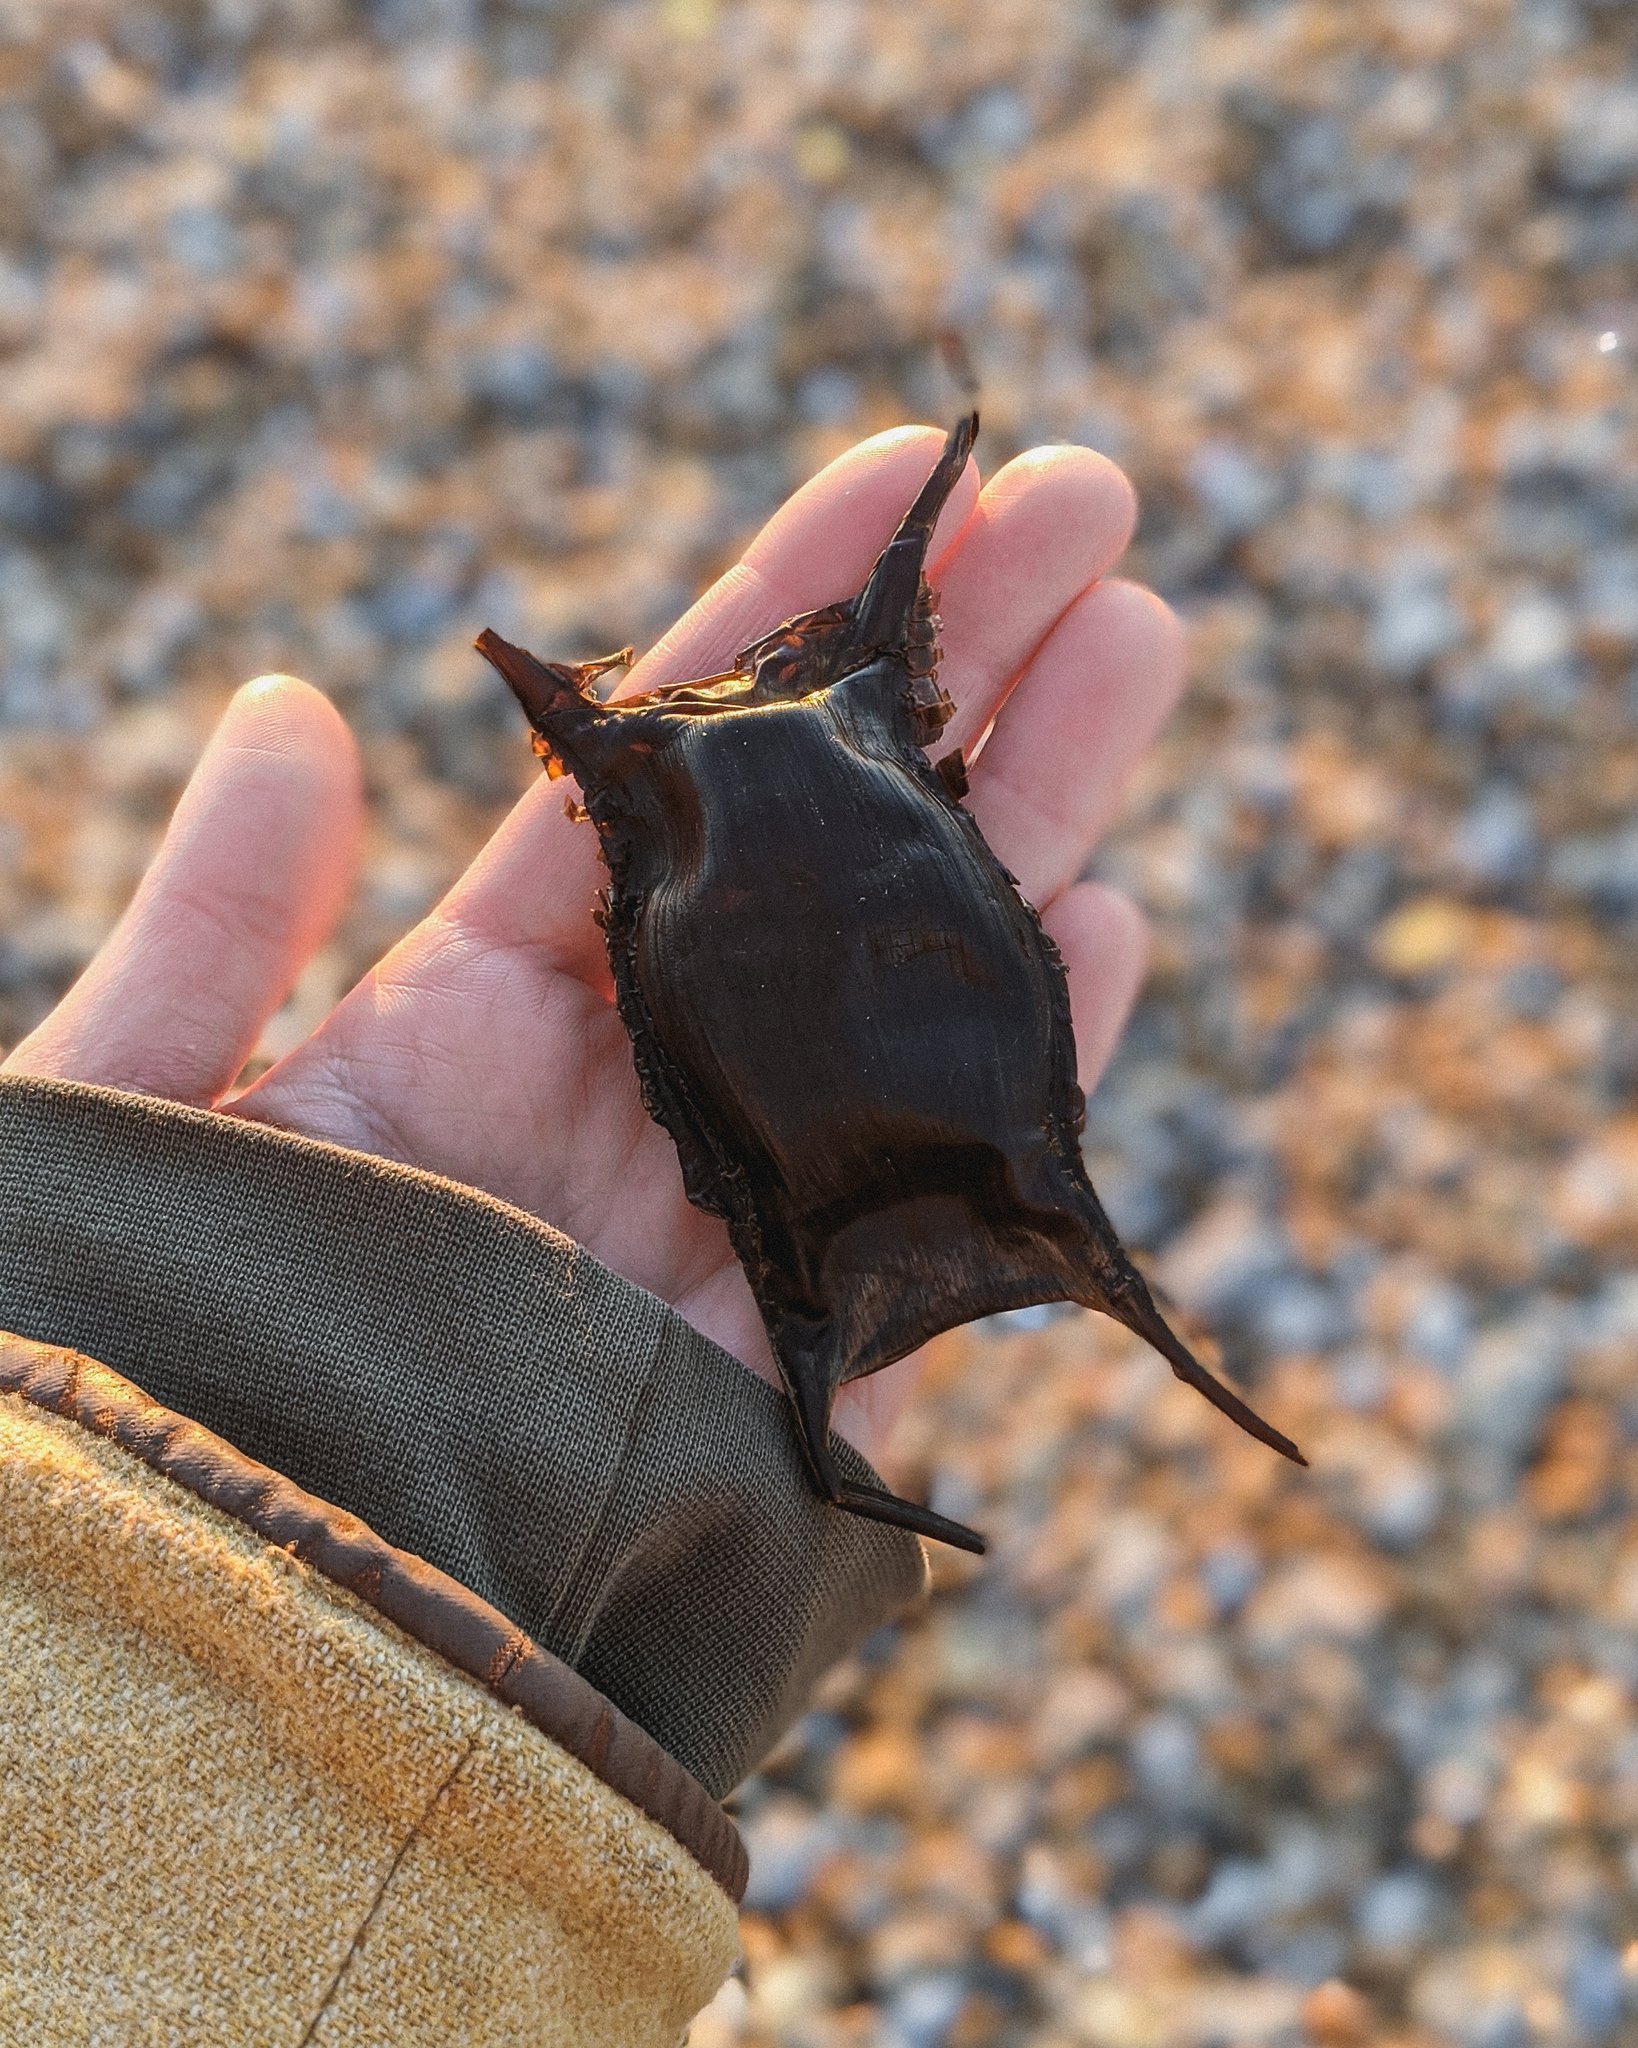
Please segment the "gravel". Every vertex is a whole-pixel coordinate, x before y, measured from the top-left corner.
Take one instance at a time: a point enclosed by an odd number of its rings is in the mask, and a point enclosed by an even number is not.
[[[787,490],[857,435],[950,408],[932,336],[962,323],[982,375],[987,464],[1043,439],[1089,441],[1129,466],[1145,505],[1132,565],[1190,619],[1197,685],[1095,866],[1146,904],[1157,932],[1151,986],[1089,1116],[1089,1157],[1119,1221],[1314,1466],[1299,1474],[1243,1440],[1116,1332],[1079,1316],[1011,1317],[947,1340],[897,1447],[898,1477],[993,1533],[986,1564],[940,1554],[933,1602],[828,1680],[818,1708],[737,1800],[754,1858],[743,1973],[693,2029],[694,2048],[1298,2048],[1572,2048],[1637,2039],[1638,1325],[1638,497],[1632,357],[1638,342],[1638,45],[1631,8],[1598,0],[932,1],[911,11],[842,0],[530,0],[200,0],[172,6],[15,0],[0,16],[0,197],[12,228],[0,266],[0,1033],[20,1035],[74,976],[127,897],[226,692],[259,669],[295,669],[332,692],[364,740],[376,821],[360,899],[269,1051],[436,898],[533,771],[501,694],[467,647],[483,623],[567,656],[654,637]]]

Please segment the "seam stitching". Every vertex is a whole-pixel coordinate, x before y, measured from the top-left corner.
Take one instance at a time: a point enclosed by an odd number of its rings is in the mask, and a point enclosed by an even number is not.
[[[331,2009],[408,1851],[419,1838],[431,1817],[447,1794],[475,1751],[478,1739],[471,1737],[454,1765],[433,1794],[426,1807],[400,1843],[332,1980],[298,2043],[298,2048],[310,2048],[327,2011]]]
[[[585,1536],[552,1615],[554,1633],[569,1636],[560,1654],[577,1668],[603,1602],[592,1597],[608,1561],[602,1555],[603,1542],[636,1448],[637,1439],[657,1396],[666,1350],[664,1319],[658,1322],[644,1372],[627,1407],[618,1448],[607,1469],[595,1508],[588,1517]],[[605,1597],[613,1585],[605,1583],[600,1589]]]

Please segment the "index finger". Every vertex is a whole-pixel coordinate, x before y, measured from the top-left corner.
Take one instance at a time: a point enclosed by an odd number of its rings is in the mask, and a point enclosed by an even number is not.
[[[617,694],[623,695],[724,669],[742,648],[791,617],[854,594],[937,460],[945,439],[935,428],[910,426],[887,431],[856,445],[796,491],[763,527],[741,558],[635,666]],[[935,525],[927,559],[935,562],[972,515],[979,491],[977,465],[970,460]]]
[[[759,532],[742,557],[625,677],[620,695],[726,668],[741,648],[785,619],[850,594],[860,585],[937,459],[944,437],[933,428],[905,427],[875,436],[848,450],[797,491]],[[594,835],[564,818],[562,788],[542,782],[525,793],[437,912],[495,944],[540,947],[558,969],[603,986],[608,974],[603,943],[590,915],[602,878]],[[933,548],[944,551],[973,512],[979,491],[976,466],[969,462],[935,528]]]

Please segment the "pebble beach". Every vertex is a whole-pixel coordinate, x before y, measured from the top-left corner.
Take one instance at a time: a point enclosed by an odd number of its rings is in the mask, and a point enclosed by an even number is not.
[[[1638,2041],[1638,21],[1626,0],[939,0],[889,10],[853,0],[0,1],[0,1044],[20,1038],[70,983],[119,913],[228,694],[261,670],[300,673],[336,699],[365,750],[372,826],[360,894],[263,1042],[262,1065],[289,1048],[454,879],[536,770],[509,698],[470,646],[481,626],[563,658],[653,642],[795,485],[860,436],[953,408],[934,337],[959,328],[981,379],[985,471],[1038,442],[1084,442],[1125,466],[1143,505],[1127,572],[1156,586],[1190,626],[1193,686],[1090,871],[1136,897],[1155,931],[1151,980],[1087,1117],[1091,1172],[1122,1234],[1255,1401],[1306,1449],[1306,1473],[1238,1435],[1132,1340],[1077,1311],[1027,1310],[943,1338],[888,1461],[897,1484],[990,1534],[988,1559],[936,1552],[930,1603],[866,1644],[733,1803],[752,1852],[742,1968],[689,2035],[702,2048],[1612,2048]]]

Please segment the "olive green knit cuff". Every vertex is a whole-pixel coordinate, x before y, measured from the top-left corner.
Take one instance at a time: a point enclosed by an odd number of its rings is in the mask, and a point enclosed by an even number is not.
[[[463,1583],[599,1688],[719,1797],[752,1768],[803,1706],[818,1673],[917,1594],[926,1569],[914,1538],[824,1507],[809,1490],[781,1397],[653,1296],[614,1275],[560,1233],[493,1198],[416,1170],[224,1116],[104,1089],[0,1075],[0,1327],[98,1357],[151,1395]],[[874,1480],[863,1459],[838,1445],[851,1477]]]

